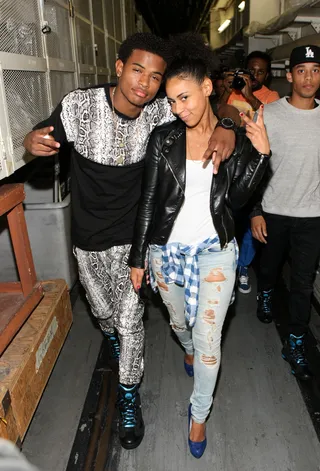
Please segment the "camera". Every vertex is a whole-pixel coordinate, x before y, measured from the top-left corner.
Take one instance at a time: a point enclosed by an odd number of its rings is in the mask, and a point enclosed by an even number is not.
[[[255,80],[252,74],[249,70],[243,69],[236,69],[234,72],[233,80],[230,87],[236,90],[241,90],[246,84],[246,83],[242,76],[245,75],[249,76],[252,81],[254,81]]]

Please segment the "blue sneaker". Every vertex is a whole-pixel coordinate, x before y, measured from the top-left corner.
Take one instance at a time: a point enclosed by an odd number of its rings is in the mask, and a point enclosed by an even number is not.
[[[245,294],[249,294],[251,291],[251,287],[248,272],[248,267],[242,267],[240,266],[238,270],[238,289],[240,293]]]
[[[120,383],[118,389],[118,397],[119,423],[119,438],[122,447],[129,450],[137,448],[140,444],[144,436],[145,429],[141,409],[141,402],[139,392],[139,385],[125,385]]]
[[[202,441],[201,442],[197,442],[191,441],[189,437],[192,424],[192,416],[191,409],[192,405],[190,404],[189,403],[188,414],[188,442],[190,451],[193,456],[198,459],[202,456],[206,448],[207,444],[207,440],[206,438]]]
[[[312,377],[312,373],[309,369],[308,364],[305,353],[305,336],[296,336],[290,333],[289,339],[285,341],[282,351],[282,356],[291,366],[291,373],[301,380],[308,380]]]
[[[271,323],[273,319],[272,308],[272,297],[273,291],[271,288],[270,290],[266,290],[262,291],[257,294],[257,316],[260,321],[264,323]]]

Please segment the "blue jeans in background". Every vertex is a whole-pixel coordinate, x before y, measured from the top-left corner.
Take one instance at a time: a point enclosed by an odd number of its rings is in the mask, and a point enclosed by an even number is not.
[[[246,230],[244,233],[242,240],[238,240],[239,245],[240,247],[239,254],[238,267],[246,267],[250,266],[255,256],[256,252],[256,242],[253,237],[250,225],[250,220]]]

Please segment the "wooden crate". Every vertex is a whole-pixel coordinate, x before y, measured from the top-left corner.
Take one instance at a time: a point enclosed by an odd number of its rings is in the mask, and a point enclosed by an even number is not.
[[[44,297],[0,358],[0,436],[7,438],[14,442],[21,442],[26,432],[60,351],[72,323],[72,311],[66,282],[62,280],[43,281]]]
[[[43,295],[43,290],[41,284],[37,282],[34,264],[26,224],[22,203],[25,197],[24,189],[22,184],[5,184],[0,189],[0,217],[5,215],[7,218],[11,240],[20,281],[0,283],[0,355],[1,355],[39,302]]]

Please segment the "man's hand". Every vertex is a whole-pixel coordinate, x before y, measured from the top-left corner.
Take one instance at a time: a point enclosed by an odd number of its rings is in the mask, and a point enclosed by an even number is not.
[[[217,175],[219,168],[221,162],[229,158],[233,151],[234,151],[236,139],[235,132],[232,130],[227,130],[219,126],[214,131],[209,141],[208,148],[205,153],[202,160],[205,161],[212,158],[212,162],[214,167],[213,173]]]
[[[143,269],[132,267],[131,270],[130,278],[133,285],[135,291],[138,292],[138,291],[141,287],[144,274],[145,270]]]
[[[242,77],[245,82],[245,86],[241,89],[241,92],[244,97],[245,98],[249,100],[253,99],[254,97],[252,90],[252,83],[250,77],[247,75],[241,75],[241,79]]]
[[[36,130],[31,132],[27,134],[23,142],[23,144],[27,151],[36,156],[50,156],[54,155],[58,153],[60,147],[60,143],[56,142],[52,136],[49,133],[55,129],[51,126]]]
[[[256,216],[251,219],[251,229],[253,237],[255,238],[262,243],[267,244],[267,240],[266,239],[267,235],[267,231],[266,222],[263,216]]]

